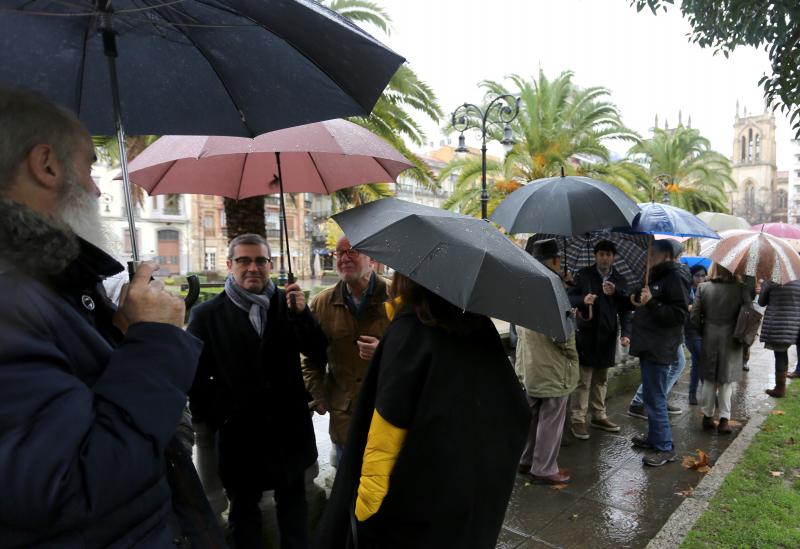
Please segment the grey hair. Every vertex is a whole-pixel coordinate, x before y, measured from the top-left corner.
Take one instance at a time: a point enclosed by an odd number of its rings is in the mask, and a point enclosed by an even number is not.
[[[57,105],[40,95],[29,91],[4,87],[0,87],[0,191],[4,191],[11,185],[17,170],[35,145],[47,144],[52,147],[58,160],[67,170],[72,169],[69,161],[74,153],[78,135],[84,128],[74,113],[67,109]]]
[[[266,247],[268,254],[268,258],[271,258],[271,250],[267,241],[260,235],[252,233],[243,234],[236,237],[231,240],[228,246],[228,259],[233,259],[235,246],[240,245],[263,245]]]

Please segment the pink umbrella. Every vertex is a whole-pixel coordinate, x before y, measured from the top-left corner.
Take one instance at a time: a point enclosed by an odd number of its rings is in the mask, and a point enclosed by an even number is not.
[[[800,226],[779,222],[775,223],[765,223],[751,226],[751,230],[766,233],[778,237],[787,239],[800,240]]]
[[[336,119],[266,133],[252,139],[235,137],[209,136],[164,136],[148,147],[129,164],[130,180],[147,190],[150,195],[188,193],[224,196],[236,199],[279,193],[281,207],[281,272],[283,268],[284,235],[288,252],[288,235],[283,192],[305,192],[325,194],[362,184],[395,181],[398,174],[412,166],[409,161],[385,141],[360,126],[344,120]],[[292,278],[291,257],[287,254],[290,282]]]
[[[284,192],[305,192],[325,194],[360,184],[395,181],[398,174],[412,166],[409,161],[385,141],[360,126],[338,119],[295,127],[263,134],[253,139],[215,136],[163,136],[133,160],[129,167],[131,180],[152,194],[190,193],[225,196],[236,199],[279,193],[282,174]]]

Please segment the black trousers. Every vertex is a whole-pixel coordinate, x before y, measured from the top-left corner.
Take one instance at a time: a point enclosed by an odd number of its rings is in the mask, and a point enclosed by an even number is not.
[[[302,472],[286,482],[275,487],[274,492],[281,549],[308,549],[310,545],[308,534],[308,511],[305,492],[305,478]],[[263,492],[257,485],[250,489],[240,485],[232,490],[225,487],[230,503],[229,523],[236,549],[262,549],[266,548],[262,526],[262,515],[259,505]]]
[[[786,373],[788,370],[788,349],[783,351],[774,351],[775,361],[775,369],[776,373]]]

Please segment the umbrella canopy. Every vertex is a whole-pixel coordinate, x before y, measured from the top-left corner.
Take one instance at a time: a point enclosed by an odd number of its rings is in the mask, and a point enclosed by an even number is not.
[[[716,231],[735,230],[735,229],[744,230],[750,229],[750,224],[743,218],[719,212],[710,212],[705,212],[697,213],[697,217],[705,223],[711,228]]]
[[[666,204],[649,202],[639,204],[641,211],[637,216],[630,228],[624,227],[618,227],[615,231],[654,235],[658,234],[682,237],[719,238],[718,234],[696,216],[686,210]]]
[[[736,229],[732,230],[721,231],[719,234],[719,238],[714,239],[710,238],[704,238],[699,240],[700,247],[699,251],[699,255],[703,257],[709,257],[719,243],[720,240],[734,235],[752,232],[749,230]]]
[[[366,183],[395,181],[398,174],[413,165],[384,140],[364,128],[345,120],[337,119],[267,133],[252,139],[232,137],[200,136],[164,136],[157,140],[133,160],[129,166],[131,181],[153,194],[189,193],[224,196],[239,199],[279,192],[277,157],[279,152],[284,192],[306,192],[329,194],[340,189]]]
[[[75,111],[93,135],[113,135],[117,131],[110,98],[112,86],[118,85],[108,71],[103,31],[110,30],[116,40],[116,61],[121,113],[128,134],[173,134],[253,136],[273,130],[339,117],[368,114],[403,59],[348,21],[312,0],[217,0],[166,2],[143,0],[79,0],[55,3],[49,0],[0,0],[0,52],[0,84],[29,88]]]
[[[753,225],[750,230],[766,233],[781,238],[795,240],[800,240],[800,226],[779,222],[774,223],[768,223]]]
[[[646,235],[621,233],[608,231],[596,231],[588,234],[569,237],[563,237],[559,235],[539,233],[530,237],[526,246],[526,250],[530,251],[534,242],[552,238],[556,240],[565,265],[573,272],[595,263],[594,247],[600,240],[609,240],[615,243],[617,249],[613,269],[624,277],[630,288],[639,287],[644,276],[647,259],[648,244],[651,238]]]
[[[387,265],[455,305],[465,310],[505,320],[563,340],[575,329],[570,314],[571,307],[560,278],[516,245],[485,221],[447,211],[389,198],[380,200],[334,215],[333,219],[339,224],[354,248]]]
[[[638,207],[624,192],[610,184],[586,177],[562,176],[533,181],[511,193],[495,210],[490,219],[511,233],[547,233],[565,236],[584,234],[595,230],[630,225],[639,211]]]
[[[710,259],[734,273],[754,277],[758,280],[771,280],[776,283],[783,284],[800,279],[800,256],[787,242],[770,234],[752,231],[742,231],[723,238],[709,255]]]

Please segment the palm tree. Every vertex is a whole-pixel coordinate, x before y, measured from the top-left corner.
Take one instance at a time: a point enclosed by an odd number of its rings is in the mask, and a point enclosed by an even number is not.
[[[120,157],[117,136],[92,136],[94,146],[100,158],[106,162],[112,167],[120,165]],[[143,136],[132,136],[125,136],[126,155],[129,162],[131,161],[158,138],[158,136],[149,135]],[[132,185],[131,191],[132,205],[142,207],[144,204],[145,194],[143,189],[136,185]]]
[[[407,142],[422,147],[426,141],[426,136],[420,124],[414,120],[412,114],[423,114],[438,124],[443,115],[435,94],[430,86],[420,79],[408,65],[402,65],[394,75],[368,117],[351,117],[352,122],[359,124],[387,141],[412,162],[413,167],[405,172],[406,176],[434,188],[438,186],[433,174],[423,159],[411,151]],[[353,22],[370,24],[390,36],[392,30],[391,19],[388,13],[376,3],[365,0],[321,0],[322,4]],[[389,187],[381,184],[361,185],[355,189],[346,189],[333,194],[334,209],[341,209],[391,195]]]
[[[680,125],[672,130],[655,129],[652,137],[633,146],[629,152],[630,156],[648,168],[650,199],[658,198],[660,192],[659,185],[665,185],[671,203],[695,213],[702,211],[728,212],[726,190],[737,188],[731,176],[731,166],[728,158],[711,149],[710,142],[695,129]]]
[[[537,79],[525,79],[518,75],[510,75],[511,88],[495,81],[484,81],[480,84],[488,96],[510,94],[520,96],[520,113],[511,124],[517,142],[502,160],[487,161],[487,178],[506,183],[501,185],[489,185],[490,211],[516,186],[507,183],[511,182],[521,185],[536,179],[560,175],[562,168],[566,174],[589,176],[612,183],[633,197],[640,198],[646,172],[639,166],[627,160],[614,160],[606,144],[608,140],[638,142],[639,136],[623,124],[617,107],[608,100],[609,90],[602,87],[579,88],[572,81],[573,73],[567,70],[551,81],[540,71]],[[440,181],[454,173],[458,174],[454,193],[444,205],[448,208],[459,207],[463,213],[473,214],[479,210],[481,164],[479,158],[454,159],[439,175]],[[490,130],[489,139],[502,140],[502,125],[497,125]]]

